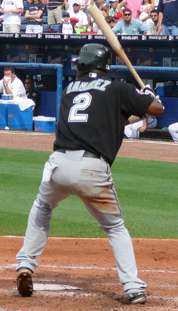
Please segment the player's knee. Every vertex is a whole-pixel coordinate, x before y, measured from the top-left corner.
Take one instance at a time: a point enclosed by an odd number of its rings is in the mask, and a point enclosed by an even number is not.
[[[107,223],[103,224],[103,228],[106,233],[117,232],[125,230],[125,226],[124,221],[120,216],[112,217],[114,216],[110,217],[110,221]]]

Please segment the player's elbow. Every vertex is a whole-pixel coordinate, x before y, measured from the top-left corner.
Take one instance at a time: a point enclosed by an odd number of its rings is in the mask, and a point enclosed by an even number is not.
[[[160,100],[155,98],[151,104],[150,105],[147,112],[148,112],[148,114],[156,116],[158,116],[163,113],[164,109],[164,107]]]

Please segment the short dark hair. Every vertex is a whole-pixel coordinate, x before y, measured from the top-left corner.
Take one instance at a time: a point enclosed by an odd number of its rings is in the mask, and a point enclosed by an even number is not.
[[[62,15],[64,19],[64,17],[70,17],[70,14],[66,11],[64,11]]]
[[[153,13],[159,14],[158,13],[157,9],[152,9],[150,12],[150,15]]]
[[[10,72],[15,73],[15,69],[12,67],[4,67],[4,70],[2,71],[12,71]]]

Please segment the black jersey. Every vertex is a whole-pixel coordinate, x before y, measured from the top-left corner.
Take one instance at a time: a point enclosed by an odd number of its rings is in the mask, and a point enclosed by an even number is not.
[[[153,100],[150,95],[146,95],[132,85],[118,80],[112,80],[106,76],[99,76],[95,74],[89,74],[88,76],[82,79],[71,82],[63,92],[62,100],[60,110],[60,115],[57,127],[56,135],[56,139],[54,143],[54,150],[62,148],[68,150],[76,150],[83,149],[94,153],[101,156],[111,165],[123,140],[124,127],[129,116],[131,115],[144,116],[149,106]]]

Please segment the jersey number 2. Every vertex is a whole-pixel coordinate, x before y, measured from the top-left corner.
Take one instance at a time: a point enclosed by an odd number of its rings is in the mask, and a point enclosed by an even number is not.
[[[88,114],[86,113],[82,113],[80,112],[84,111],[90,106],[92,98],[91,94],[87,92],[83,93],[82,93],[74,97],[73,102],[74,105],[70,108],[68,119],[68,122],[87,122],[88,120]]]

